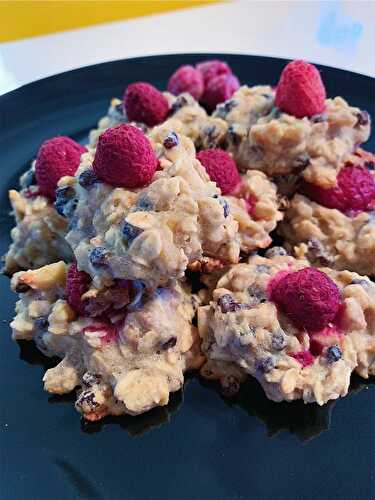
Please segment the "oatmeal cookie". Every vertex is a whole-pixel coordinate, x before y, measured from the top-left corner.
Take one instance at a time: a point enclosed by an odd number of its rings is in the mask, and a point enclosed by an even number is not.
[[[113,309],[104,316],[84,316],[77,313],[65,299],[67,267],[62,261],[33,271],[19,272],[12,277],[12,289],[21,294],[16,306],[16,316],[11,324],[14,339],[34,340],[38,348],[47,356],[56,356],[62,358],[60,363],[46,372],[43,378],[45,390],[57,394],[65,394],[78,387],[76,409],[88,420],[97,420],[107,415],[118,415],[126,413],[133,415],[143,413],[156,406],[167,405],[170,393],[182,388],[185,370],[198,368],[204,362],[199,346],[199,337],[196,329],[192,324],[196,302],[186,287],[176,283],[167,288],[159,288],[149,295],[136,293],[132,301],[126,300],[127,294],[113,288],[107,299]],[[103,296],[105,292],[91,287],[85,297],[90,302],[98,292]]]
[[[330,188],[325,187],[324,180],[315,184],[305,184],[302,188],[303,194],[296,194],[292,199],[285,213],[285,219],[277,229],[285,239],[290,249],[294,250],[296,255],[306,258],[315,265],[326,265],[339,270],[351,270],[362,274],[375,275],[375,231],[374,218],[375,183],[373,175],[374,161],[374,155],[363,151],[358,151],[356,155],[350,156],[337,175],[336,187]]]
[[[209,179],[203,167],[195,157],[194,144],[186,137],[176,134],[177,144],[170,148],[168,131],[156,127],[150,136],[160,165],[150,184],[140,189],[128,189],[109,185],[96,179],[92,169],[94,156],[92,152],[85,154],[75,177],[66,177],[60,181],[60,188],[69,187],[74,190],[77,206],[70,218],[69,229],[66,239],[73,249],[79,268],[91,275],[99,288],[115,279],[141,279],[150,287],[166,284],[169,279],[182,278],[188,265],[208,255],[229,262],[238,262],[240,246],[237,236],[238,224],[230,213],[226,213],[221,202],[220,191]],[[96,248],[101,248],[105,256],[101,265],[95,265],[90,257]]]
[[[202,376],[213,374],[214,378],[225,378],[233,363],[245,373],[253,375],[261,384],[268,398],[275,401],[302,399],[306,402],[316,402],[321,405],[330,400],[347,395],[351,374],[353,370],[366,377],[375,372],[375,333],[372,319],[375,309],[375,286],[366,278],[347,271],[337,271],[327,268],[319,270],[308,267],[308,262],[274,252],[269,252],[270,257],[253,256],[247,263],[234,265],[218,282],[210,303],[199,308],[198,315],[198,326],[202,341],[202,349],[210,363],[201,369]],[[213,361],[215,369],[210,369]],[[224,362],[221,373],[220,365]]]
[[[21,191],[9,190],[9,196],[16,225],[11,231],[12,242],[7,253],[4,257],[5,261],[4,272],[9,275],[22,269],[34,269],[49,263],[55,262],[61,259],[69,261],[72,257],[71,249],[65,240],[67,225],[66,219],[58,214],[52,201],[38,192],[38,188],[34,183],[34,173],[32,168],[21,177]]]
[[[280,176],[293,173],[303,173],[304,178],[311,182],[318,175],[325,175],[328,183],[334,183],[335,172],[345,157],[359,145],[368,139],[370,131],[370,121],[366,112],[351,106],[341,97],[326,100],[326,108],[323,114],[311,117],[297,118],[280,110],[274,106],[274,92],[270,87],[260,86],[250,87],[242,86],[228,102],[218,107],[212,116],[224,119],[228,125],[226,140],[227,148],[233,155],[241,169],[258,169],[270,176]],[[225,106],[230,109],[224,114]]]

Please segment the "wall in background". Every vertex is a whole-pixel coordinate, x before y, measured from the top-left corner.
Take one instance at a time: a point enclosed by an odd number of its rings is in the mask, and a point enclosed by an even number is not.
[[[90,0],[52,1],[0,1],[0,42],[8,41],[67,30],[101,23],[138,17],[208,4],[217,2],[214,0],[175,0],[161,1],[157,0],[95,1]]]

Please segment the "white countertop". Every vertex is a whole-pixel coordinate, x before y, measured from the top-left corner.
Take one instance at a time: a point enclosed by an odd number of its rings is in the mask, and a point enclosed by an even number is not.
[[[177,11],[164,14],[111,23],[49,35],[0,44],[0,94],[32,81],[67,70],[106,61],[144,55],[190,52],[214,52],[243,53],[305,59],[310,61],[351,70],[375,77],[375,1],[239,1]]]

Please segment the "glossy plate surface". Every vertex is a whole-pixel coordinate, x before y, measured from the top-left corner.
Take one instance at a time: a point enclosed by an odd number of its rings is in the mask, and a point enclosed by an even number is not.
[[[1,276],[0,382],[1,386],[0,421],[0,496],[1,500],[44,499],[198,500],[283,499],[370,499],[374,495],[375,431],[375,391],[371,381],[353,380],[351,393],[346,398],[322,407],[298,403],[280,404],[269,402],[256,382],[249,381],[236,399],[229,401],[222,398],[214,385],[208,387],[195,377],[188,378],[184,391],[173,395],[168,407],[156,409],[144,416],[107,419],[98,424],[82,425],[73,405],[74,398],[53,396],[43,392],[41,378],[50,361],[38,354],[31,343],[15,344],[10,339],[9,321],[13,314],[15,296],[10,292],[8,279]],[[18,174],[26,169],[42,140],[63,133],[84,142],[89,130],[106,111],[111,96],[120,96],[128,83],[139,80],[149,81],[161,89],[165,88],[168,77],[177,66],[207,59],[210,55],[170,55],[111,62],[65,73],[28,85],[0,98],[0,172],[1,180],[0,215],[1,219],[0,246],[1,255],[7,250],[12,220],[8,214],[7,189],[17,186]],[[329,96],[340,95],[375,116],[375,79],[331,68],[321,68]],[[244,84],[276,83],[285,60],[235,55],[215,55],[228,61]],[[374,136],[367,146],[375,151]]]

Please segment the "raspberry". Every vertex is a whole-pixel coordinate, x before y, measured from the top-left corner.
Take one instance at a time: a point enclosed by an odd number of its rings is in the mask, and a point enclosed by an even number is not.
[[[197,158],[202,164],[206,170],[211,180],[214,181],[221,190],[222,194],[230,194],[241,181],[240,175],[239,175],[236,164],[230,155],[226,151],[219,149],[209,149],[201,151],[197,154]]]
[[[70,267],[68,272],[66,284],[66,292],[67,300],[69,304],[76,312],[80,314],[84,314],[85,310],[83,301],[81,299],[82,295],[88,290],[91,279],[89,275],[82,271],[79,271],[76,263],[72,263]]]
[[[161,92],[153,86],[147,83],[141,82],[130,84],[127,88],[124,95],[124,109],[129,120],[132,121],[144,123],[148,126],[152,127],[164,121],[168,115],[169,109],[169,105],[167,100]]]
[[[307,117],[322,113],[325,108],[326,91],[317,68],[313,65],[301,60],[295,60],[286,65],[281,74],[276,90],[275,101],[275,105],[282,110],[298,118]]]
[[[300,328],[315,332],[321,330],[332,321],[333,321],[339,309],[340,303],[340,293],[338,288],[334,282],[324,273],[314,268],[309,267],[284,275],[280,280],[276,274],[276,281],[272,280],[270,284],[270,298],[295,325]]]
[[[54,200],[57,184],[61,177],[74,175],[80,163],[80,157],[87,149],[68,137],[62,136],[53,138],[44,142],[39,149],[37,154],[35,166],[35,174],[40,193]]]
[[[202,62],[196,65],[196,69],[199,71],[202,76],[205,86],[214,78],[220,75],[228,75],[232,74],[232,71],[228,64],[223,61],[219,60],[210,60]]]
[[[152,179],[158,164],[158,162],[148,138],[137,128],[128,124],[123,124],[113,128],[109,129],[100,136],[93,164],[93,169],[97,177],[101,180],[115,186],[121,186],[129,188],[136,188],[141,187],[149,183]]]
[[[207,83],[202,99],[202,101],[211,112],[218,104],[223,102],[231,98],[234,92],[239,88],[240,84],[238,79],[234,74],[226,75],[222,74],[212,79]]]
[[[328,208],[337,209],[350,216],[371,208],[371,203],[375,198],[375,180],[367,168],[357,165],[353,165],[349,163],[341,169],[337,176],[337,186],[331,188],[325,189],[317,185],[306,183],[303,188],[304,193],[312,200]]]
[[[167,90],[174,95],[178,95],[184,92],[187,92],[198,101],[199,101],[203,94],[204,89],[204,85],[202,76],[200,72],[192,66],[188,65],[184,65],[177,69],[175,73],[170,78],[168,83]]]

